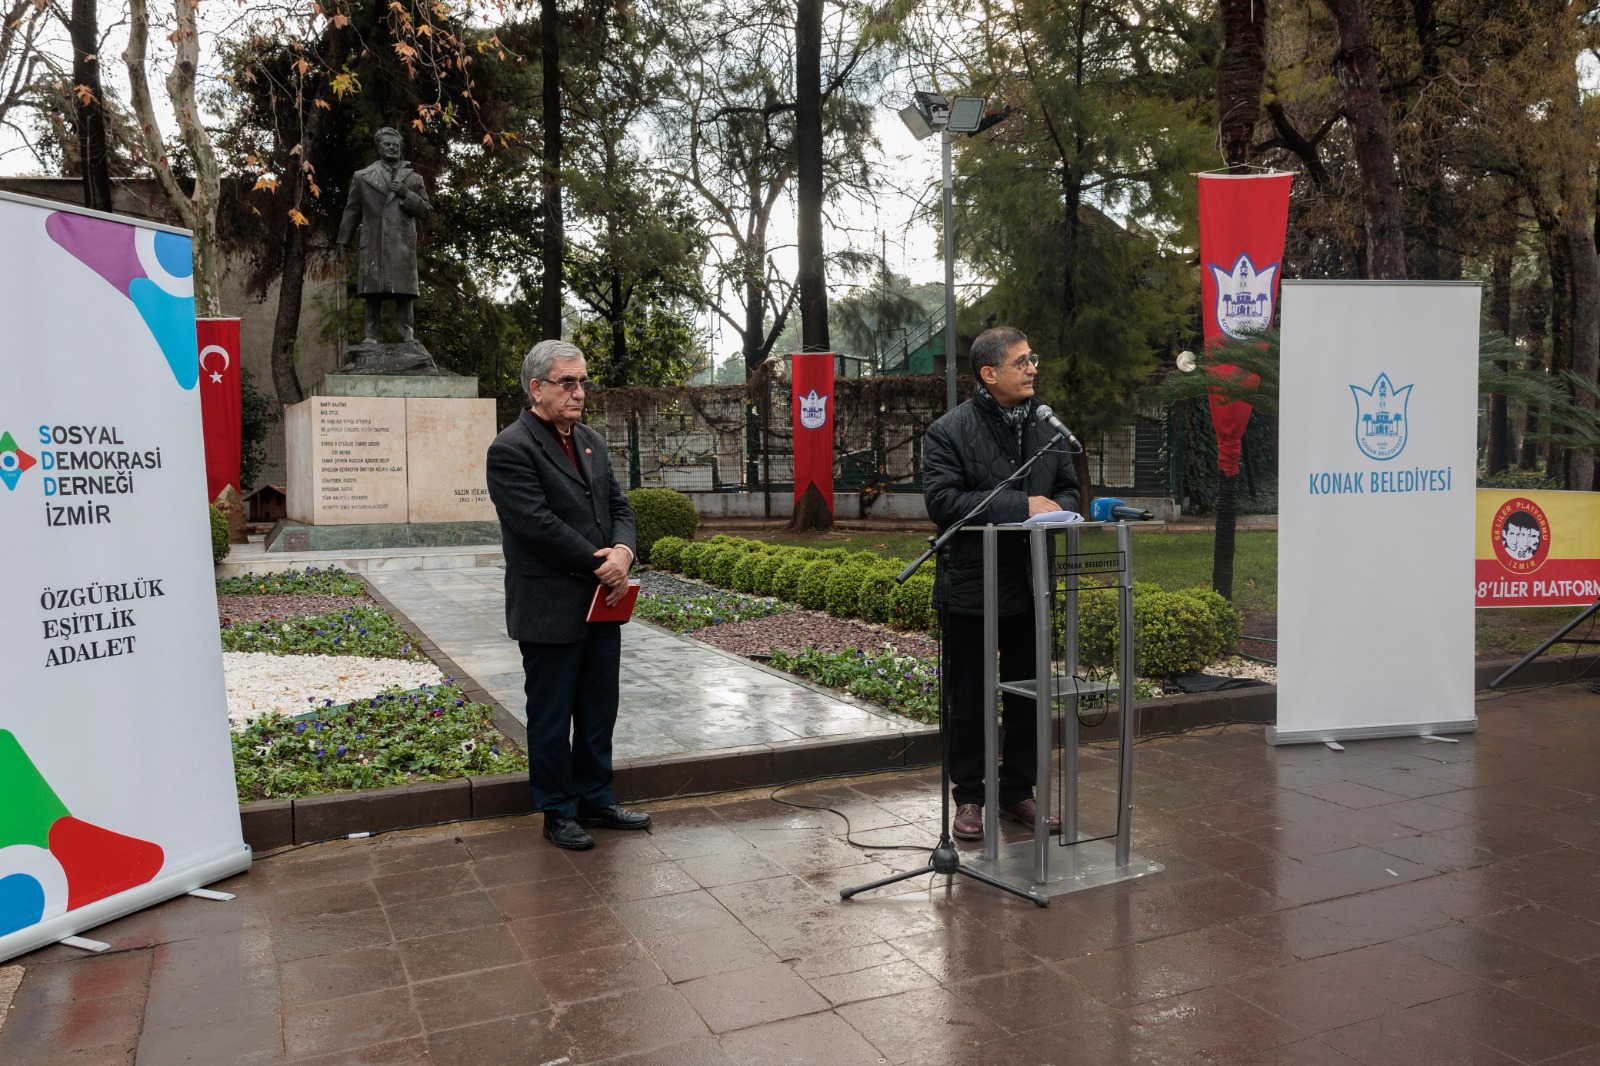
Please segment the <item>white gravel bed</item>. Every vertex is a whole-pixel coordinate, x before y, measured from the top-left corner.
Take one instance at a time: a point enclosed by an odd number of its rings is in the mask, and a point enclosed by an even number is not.
[[[349,656],[278,655],[255,652],[223,652],[230,725],[236,732],[266,713],[301,714],[322,705],[325,699],[338,704],[369,698],[394,685],[406,690],[443,683],[444,677],[437,667],[429,662]]]

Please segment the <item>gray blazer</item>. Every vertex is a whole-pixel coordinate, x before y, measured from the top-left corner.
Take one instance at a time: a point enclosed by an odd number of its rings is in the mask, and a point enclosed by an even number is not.
[[[605,440],[587,425],[574,425],[573,438],[585,476],[580,479],[558,442],[526,409],[515,422],[498,435],[487,452],[487,485],[501,525],[506,568],[505,578],[507,631],[513,640],[550,644],[571,643],[585,638],[585,616],[598,582],[593,573],[600,562],[592,553],[601,547],[623,545],[636,552],[635,517],[614,476]]]

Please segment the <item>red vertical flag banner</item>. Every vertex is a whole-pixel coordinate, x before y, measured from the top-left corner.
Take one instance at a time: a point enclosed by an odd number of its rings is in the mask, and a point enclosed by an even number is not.
[[[1281,275],[1292,174],[1231,175],[1204,175],[1199,176],[1199,224],[1202,283],[1203,333],[1207,348],[1229,339],[1246,339],[1251,332],[1270,328],[1273,321]],[[1209,401],[1218,445],[1218,468],[1229,477],[1239,474],[1242,442],[1253,406],[1246,401],[1226,399],[1213,387]],[[1211,375],[1255,387],[1259,378],[1229,363],[1208,363]]]
[[[240,491],[241,423],[240,322],[237,317],[196,320],[199,360],[198,390],[200,394],[208,499],[213,501],[227,484]]]
[[[791,355],[792,379],[791,405],[793,426],[794,496],[796,507],[808,487],[815,486],[827,506],[830,516],[834,513],[833,475],[834,441],[834,371],[835,355],[831,353],[798,353]]]

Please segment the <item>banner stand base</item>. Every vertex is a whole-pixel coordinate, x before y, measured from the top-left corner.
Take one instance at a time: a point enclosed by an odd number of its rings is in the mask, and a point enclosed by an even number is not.
[[[242,843],[237,851],[98,901],[0,937],[0,962],[48,945],[82,939],[77,934],[182,895],[211,883],[249,870],[252,860],[252,850]]]
[[[1440,734],[1470,732],[1475,732],[1477,724],[1475,717],[1461,720],[1345,728],[1331,728],[1296,730],[1281,730],[1274,726],[1267,727],[1265,731],[1266,743],[1275,746],[1308,743],[1323,743],[1338,750],[1335,742],[1403,737],[1437,739]]]
[[[105,942],[77,936],[67,936],[58,941],[62,945],[79,949],[94,953],[102,953],[109,949],[111,945]]]

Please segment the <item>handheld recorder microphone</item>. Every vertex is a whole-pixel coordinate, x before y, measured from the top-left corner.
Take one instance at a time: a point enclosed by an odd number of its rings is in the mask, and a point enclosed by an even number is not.
[[[1091,520],[1099,522],[1137,520],[1152,520],[1155,516],[1151,511],[1126,506],[1124,500],[1117,498],[1098,498],[1092,501],[1090,509]]]

